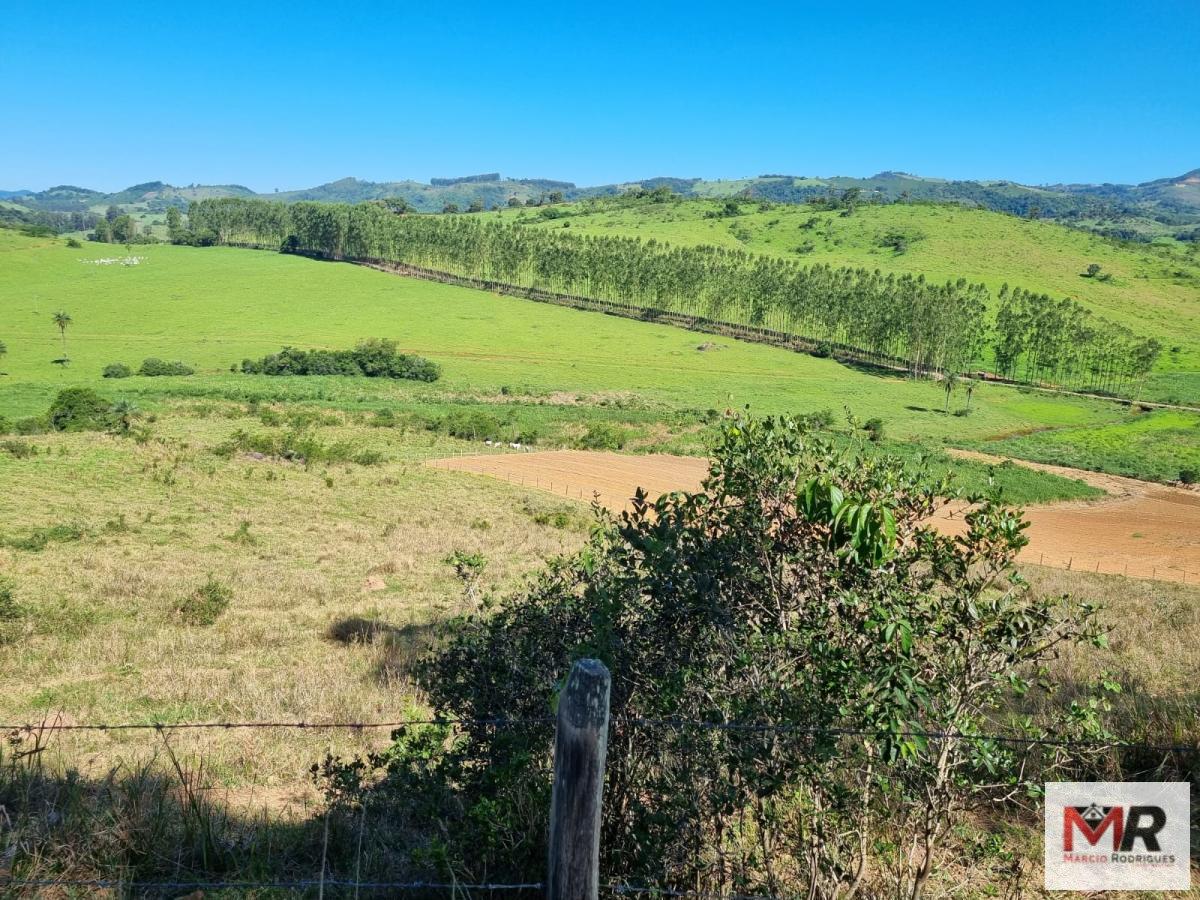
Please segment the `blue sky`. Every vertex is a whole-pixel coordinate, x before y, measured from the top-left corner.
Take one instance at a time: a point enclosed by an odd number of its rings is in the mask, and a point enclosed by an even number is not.
[[[0,190],[70,183],[110,190],[157,178],[176,184],[238,182],[263,191],[303,187],[349,175],[377,181],[490,172],[595,184],[649,176],[734,177],[764,173],[868,175],[886,168],[954,178],[1006,178],[1026,182],[1149,180],[1200,167],[1200,2],[880,3],[761,4],[485,3],[366,4],[223,2],[129,5],[15,0],[0,10],[0,79],[5,137],[0,142]]]

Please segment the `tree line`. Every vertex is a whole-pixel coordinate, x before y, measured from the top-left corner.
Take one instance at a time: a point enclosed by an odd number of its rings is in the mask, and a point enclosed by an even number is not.
[[[290,205],[245,198],[212,198],[191,204],[188,222],[193,233],[214,235],[218,243],[276,248],[337,259],[369,260],[406,264],[462,276],[774,330],[821,343],[851,347],[873,361],[905,364],[914,374],[967,371],[991,351],[1003,376],[1082,389],[1099,389],[1120,394],[1133,392],[1152,368],[1162,347],[1093,315],[1074,301],[1021,290],[1002,290],[995,304],[987,287],[961,278],[938,283],[919,275],[888,273],[862,268],[815,265],[712,246],[681,247],[639,238],[581,235],[562,230],[535,229],[478,217],[398,215],[381,203],[337,204],[302,202]]]

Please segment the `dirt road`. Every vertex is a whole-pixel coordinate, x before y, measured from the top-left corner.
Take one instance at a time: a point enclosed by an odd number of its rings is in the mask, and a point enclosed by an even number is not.
[[[1200,584],[1200,493],[1126,478],[1015,460],[1019,464],[1086,481],[1108,492],[1106,498],[1027,507],[1030,543],[1021,554],[1021,561],[1078,570]],[[705,459],[667,455],[633,455],[584,451],[552,451],[464,457],[433,461],[435,467],[484,474],[589,503],[595,494],[610,509],[626,508],[636,486],[642,486],[652,498],[671,490],[697,490],[708,469]],[[938,526],[953,534],[962,528],[961,508],[951,508],[938,517]],[[1001,462],[999,458],[953,450],[965,458]]]

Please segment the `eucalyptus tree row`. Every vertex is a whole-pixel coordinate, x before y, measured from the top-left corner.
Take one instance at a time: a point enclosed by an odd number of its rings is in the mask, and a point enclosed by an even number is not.
[[[382,203],[332,204],[305,202],[287,205],[260,200],[225,198],[199,201],[190,207],[190,227],[215,233],[219,242],[277,248],[334,258],[406,264],[455,275],[773,330],[816,342],[846,347],[871,360],[904,363],[915,373],[963,371],[979,362],[991,332],[995,355],[1005,376],[1064,384],[1093,383],[1107,390],[1125,390],[1154,363],[1145,343],[1117,327],[1091,316],[1075,302],[1006,289],[1000,297],[1001,328],[989,321],[990,294],[985,286],[960,279],[937,284],[919,276],[821,264],[806,266],[794,261],[712,246],[676,246],[640,238],[582,235],[562,229],[537,229],[478,217],[399,215]]]
[[[1138,336],[1126,327],[1096,316],[1072,300],[1055,298],[1017,288],[1011,290],[1006,283],[999,292],[992,341],[997,371],[1005,377],[1035,383],[1045,382],[1120,395],[1137,393],[1163,350],[1157,339]]]

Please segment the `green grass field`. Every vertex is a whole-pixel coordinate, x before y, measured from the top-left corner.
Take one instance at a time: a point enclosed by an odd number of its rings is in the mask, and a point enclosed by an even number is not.
[[[327,387],[342,400],[371,397],[412,399],[499,395],[503,386],[517,394],[630,394],[643,404],[699,409],[751,406],[756,412],[804,412],[848,406],[860,417],[881,416],[893,437],[957,440],[986,438],[1038,427],[1098,425],[1123,416],[1115,406],[983,384],[976,390],[970,417],[945,415],[943,393],[936,384],[860,372],[835,362],[725,339],[713,342],[689,332],[394,276],[348,265],[324,263],[271,253],[219,248],[198,249],[156,245],[135,248],[147,261],[135,267],[92,265],[85,260],[125,254],[122,248],[90,244],[74,251],[55,240],[34,240],[0,230],[0,290],[4,298],[5,381],[0,413],[12,417],[41,411],[48,396],[66,384],[85,384],[135,392],[173,391],[182,385],[140,378],[105,384],[99,376],[104,365],[119,360],[135,366],[146,356],[183,360],[199,369],[193,382],[212,387],[287,389],[279,380],[228,374],[230,365],[289,345],[342,348],[365,336],[383,336],[444,364],[444,378],[435,384],[386,384],[338,379]],[[70,368],[63,370],[51,362],[62,354],[61,338],[50,315],[63,308],[75,319],[66,332]]]
[[[633,236],[681,244],[708,244],[797,259],[807,263],[859,266],[891,272],[922,274],[936,282],[961,277],[987,284],[995,292],[1003,283],[1077,300],[1099,315],[1162,341],[1165,349],[1147,395],[1156,399],[1200,402],[1200,249],[1184,252],[1147,246],[1122,246],[1098,236],[1050,222],[1032,221],[959,205],[901,204],[860,206],[847,218],[837,211],[818,211],[809,207],[778,205],[760,212],[756,203],[743,203],[744,214],[726,218],[705,218],[723,207],[723,201],[692,201],[673,203],[585,203],[556,208],[570,217],[546,220],[538,210],[505,210],[498,215],[509,221],[522,221],[544,228],[569,227],[586,233]],[[880,244],[888,233],[906,235],[909,248],[902,254]],[[1109,281],[1080,277],[1090,262],[1113,276]]]
[[[1188,472],[1187,481],[1200,482],[1200,424],[1194,416],[1170,410],[1164,410],[1136,417],[1124,423],[1099,427],[1068,428],[1037,433],[984,444],[981,448],[990,452],[1076,468],[1116,473],[1146,480],[1166,481],[1179,479]]]
[[[951,398],[949,414],[940,385],[851,368],[833,361],[732,340],[709,341],[691,332],[389,275],[360,267],[236,249],[145,245],[134,251],[146,260],[137,266],[96,265],[91,260],[124,255],[123,248],[92,244],[74,250],[58,239],[34,239],[0,230],[0,292],[5,298],[4,356],[0,414],[11,420],[42,413],[56,392],[67,386],[92,386],[111,397],[129,396],[145,406],[177,397],[306,402],[348,409],[400,408],[432,416],[453,407],[485,408],[521,427],[568,439],[594,420],[614,422],[631,429],[632,447],[699,451],[700,422],[711,412],[745,407],[759,413],[832,411],[839,422],[848,408],[860,419],[882,418],[888,438],[930,446],[979,444],[1048,429],[1103,429],[1127,422],[1131,413],[1115,404],[985,384],[975,390],[968,416],[962,392]],[[433,384],[338,378],[283,379],[230,373],[230,365],[288,346],[339,348],[369,336],[388,337],[443,364],[444,378]],[[111,361],[137,366],[148,356],[182,360],[198,369],[194,377],[103,379],[99,373]],[[65,335],[69,368],[54,365],[64,349],[51,315],[61,308],[74,318]],[[1148,459],[1146,471],[1163,468],[1151,441],[1137,451]]]

